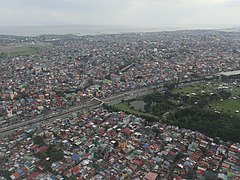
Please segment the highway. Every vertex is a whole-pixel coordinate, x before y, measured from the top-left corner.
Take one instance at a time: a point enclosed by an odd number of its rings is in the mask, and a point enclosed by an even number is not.
[[[21,122],[14,124],[12,124],[6,127],[1,127],[0,130],[0,137],[6,136],[7,135],[12,132],[16,129],[21,127],[25,127],[36,123],[43,122],[49,122],[62,117],[70,114],[71,113],[86,109],[87,110],[91,110],[97,108],[100,104],[105,103],[111,105],[121,102],[122,99],[126,100],[129,99],[135,98],[135,97],[151,93],[156,86],[152,86],[150,87],[146,87],[131,91],[124,92],[113,96],[102,99],[99,99],[99,103],[98,101],[92,101],[90,100],[79,106],[69,108],[69,109],[62,112],[51,114],[43,115]]]
[[[84,109],[89,110],[95,109],[95,108],[99,107],[100,104],[105,103],[109,105],[117,104],[117,103],[121,102],[122,99],[126,100],[136,98],[136,97],[148,94],[153,93],[154,89],[158,88],[158,91],[163,91],[163,84],[159,85],[155,85],[148,87],[143,87],[136,90],[129,91],[125,92],[105,98],[101,99],[93,98],[94,99],[98,99],[95,102],[91,100],[82,103],[84,103],[85,104],[78,106],[72,107],[67,110],[65,110],[62,112],[55,113],[51,113],[46,115],[40,115],[32,119],[31,119],[21,122],[14,124],[12,124],[6,127],[0,127],[0,137],[6,136],[7,135],[12,132],[16,129],[21,127],[25,127],[34,124],[41,122],[49,122],[67,115],[69,115],[69,113],[77,112]],[[182,86],[190,84],[194,84],[202,81],[200,78],[199,80],[183,82],[181,82],[180,86]]]

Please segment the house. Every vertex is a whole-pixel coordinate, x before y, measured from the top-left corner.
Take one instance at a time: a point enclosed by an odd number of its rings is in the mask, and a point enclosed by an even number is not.
[[[158,176],[158,174],[156,173],[150,172],[146,174],[144,178],[146,178],[148,180],[156,180]]]

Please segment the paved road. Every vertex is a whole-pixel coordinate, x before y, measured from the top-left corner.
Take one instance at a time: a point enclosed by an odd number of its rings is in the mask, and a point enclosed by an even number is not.
[[[86,109],[94,109],[98,107],[101,103],[102,102],[94,101],[87,101],[82,105],[70,108],[71,109],[66,110],[63,112],[53,114],[43,115],[40,116],[32,119],[21,122],[5,127],[0,128],[0,137],[3,136],[5,136],[14,131],[14,129],[16,129],[20,127],[24,127],[29,125],[38,123],[39,122],[47,122],[52,121],[55,119],[57,119],[67,115],[69,115],[69,113],[75,112]],[[111,105],[121,102],[122,99],[126,99],[124,100],[135,98],[135,97],[150,93],[151,93],[155,86],[150,86],[152,87],[146,87],[131,91],[121,93],[107,98],[101,99],[101,101]]]
[[[67,110],[58,113],[45,115],[41,115],[35,118],[18,123],[10,125],[10,126],[0,128],[0,137],[5,136],[10,133],[16,129],[20,127],[23,127],[40,122],[49,122],[62,117],[70,114],[71,113],[86,109],[94,109],[98,107],[102,103],[95,101],[86,101],[88,102],[84,102],[84,105],[76,106],[77,107],[72,107]],[[158,91],[163,89],[163,85],[157,85],[155,86],[145,87],[130,91],[125,92],[102,99],[101,100],[101,101],[110,105],[112,105],[121,102],[122,99],[126,100],[129,99],[133,99],[133,98],[147,94],[149,94],[153,92],[155,88],[158,88]],[[200,81],[188,82],[184,82],[184,85],[193,84],[191,83],[196,83],[203,80],[198,80]]]

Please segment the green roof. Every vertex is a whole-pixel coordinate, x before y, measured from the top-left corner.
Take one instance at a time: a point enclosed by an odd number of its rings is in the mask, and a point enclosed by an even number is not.
[[[87,137],[83,137],[82,139],[81,137],[81,141],[86,141],[87,139]]]

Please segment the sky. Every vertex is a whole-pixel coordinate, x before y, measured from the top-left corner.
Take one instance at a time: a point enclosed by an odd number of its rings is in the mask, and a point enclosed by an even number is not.
[[[24,26],[47,25],[106,25],[140,27],[221,27],[240,26],[240,0],[0,0],[0,26]]]

